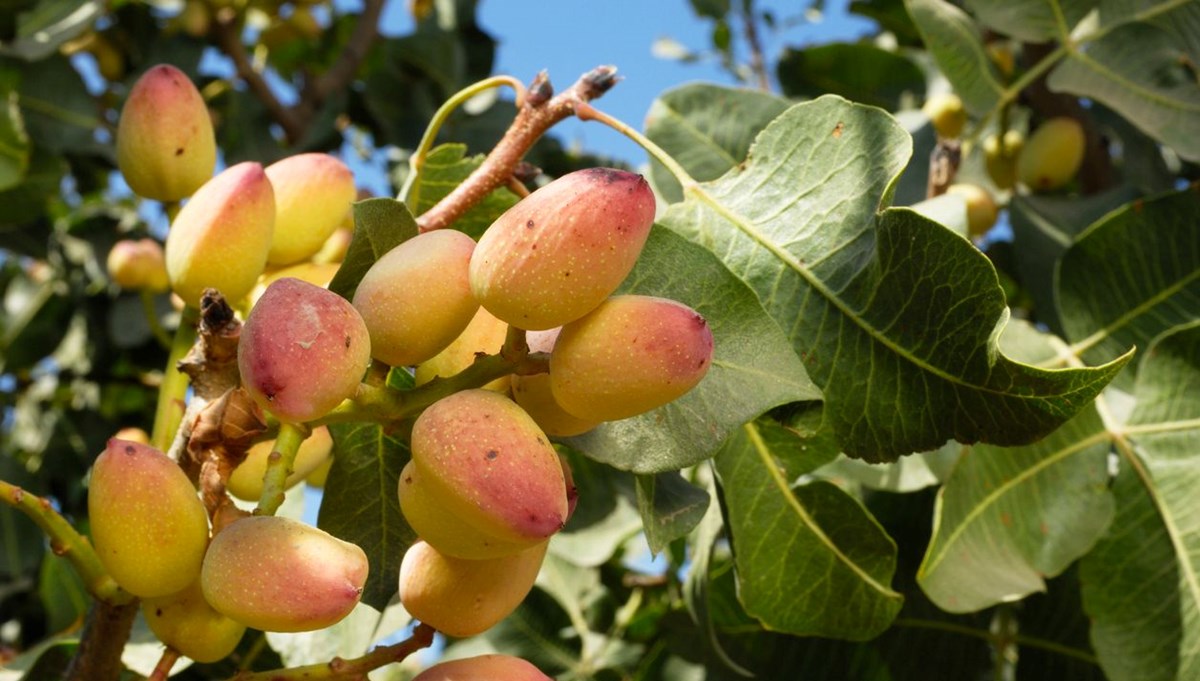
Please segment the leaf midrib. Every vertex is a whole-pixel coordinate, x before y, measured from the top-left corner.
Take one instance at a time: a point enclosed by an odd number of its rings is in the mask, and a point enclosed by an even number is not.
[[[752,421],[743,427],[755,451],[779,493],[800,519],[801,522],[835,557],[840,562],[874,590],[889,599],[900,598],[900,594],[881,584],[861,567],[842,552],[839,548],[824,532],[797,500],[788,482],[774,465],[769,448],[763,440],[756,425]]]
[[[1090,447],[1110,439],[1110,434],[1103,430],[1085,439],[1078,441],[1051,454],[999,486],[980,501],[972,506],[970,510],[941,545],[942,550],[932,556],[928,562],[919,569],[919,576],[926,578],[935,571],[962,534],[982,516],[993,505],[1015,488],[1050,466]],[[931,545],[935,545],[937,541],[935,536],[931,541]]]
[[[722,204],[698,183],[684,185],[685,193],[690,193],[730,222],[798,274],[846,317],[850,319],[873,339],[913,365],[950,383],[987,393],[1028,401],[1041,401],[1058,395],[1033,394],[1024,395],[1005,392],[986,386],[968,383],[961,378],[932,365],[908,352],[858,315],[852,310],[793,256],[755,228],[749,221]]]
[[[1110,337],[1118,330],[1128,325],[1137,318],[1162,303],[1166,302],[1172,296],[1178,293],[1195,281],[1200,280],[1200,268],[1191,272],[1171,285],[1163,288],[1156,294],[1146,299],[1097,331],[1071,346],[1071,352],[1077,356],[1091,349],[1106,339]]]

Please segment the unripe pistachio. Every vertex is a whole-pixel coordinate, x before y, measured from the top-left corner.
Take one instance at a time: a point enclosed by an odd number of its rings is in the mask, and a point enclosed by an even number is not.
[[[479,307],[471,292],[467,273],[475,242],[464,233],[451,230],[438,230],[413,237],[384,254],[364,275],[355,292],[353,303],[369,329],[373,357],[392,366],[408,366],[430,359],[452,342],[467,326]]]
[[[653,223],[656,201],[646,180],[638,174],[603,168],[593,168],[570,173],[537,190],[500,216],[483,235],[471,260],[470,285],[480,303],[495,316],[521,329],[538,330],[553,328],[582,317],[612,293],[628,275],[641,252]]]
[[[112,280],[123,289],[133,291],[145,290],[156,293],[167,291],[170,287],[162,245],[153,239],[144,238],[137,240],[128,239],[117,241],[109,252],[106,262],[108,272]]]
[[[522,659],[500,654],[491,654],[440,663],[426,670],[413,679],[413,681],[553,681],[544,674],[530,663]]]
[[[667,299],[634,295],[612,297],[587,316],[562,328],[549,363],[554,399],[568,412],[582,419],[617,420],[643,413],[668,403],[688,392],[703,378],[711,364],[713,353],[713,335],[705,319],[686,305]]]
[[[203,597],[199,577],[181,592],[142,601],[142,612],[150,629],[161,642],[189,658],[202,663],[216,662],[228,656],[238,646],[247,626],[229,618],[213,609]]]
[[[1024,144],[1024,137],[1018,130],[1008,130],[1003,137],[1003,146],[999,135],[993,134],[984,139],[983,147],[985,158],[985,167],[993,183],[1000,189],[1010,189],[1016,184],[1017,174],[1017,159]]]
[[[312,256],[312,262],[319,265],[326,264],[339,264],[344,260],[353,236],[353,218],[348,214],[347,218],[328,238],[317,253]]]
[[[208,519],[203,505],[187,476],[177,464],[157,449],[133,442],[112,439],[94,463],[88,489],[88,507],[92,539],[98,556],[115,581],[128,592],[143,598],[163,596],[180,591],[197,578],[208,541]]]
[[[513,375],[511,381],[514,400],[529,414],[547,435],[565,437],[581,434],[597,426],[600,421],[582,419],[567,412],[555,400],[552,391],[552,382],[548,373],[521,376]],[[562,328],[527,333],[527,343],[531,352],[552,352],[555,343]]]
[[[339,264],[318,264],[311,262],[303,262],[293,265],[274,268],[269,268],[261,274],[254,288],[248,296],[252,307],[271,284],[280,279],[287,278],[294,278],[324,288],[328,287],[339,268]]]
[[[938,136],[942,138],[953,139],[960,136],[967,122],[967,114],[962,99],[952,92],[930,96],[923,107],[923,111],[929,118]]]
[[[250,395],[263,409],[288,422],[302,422],[321,417],[355,392],[370,361],[370,347],[367,329],[357,311],[343,298],[323,288],[292,278],[284,278],[272,283],[251,311],[243,327],[238,349],[238,364],[244,386]]]
[[[113,439],[130,441],[139,444],[146,445],[150,445],[150,436],[144,429],[137,427],[127,427],[119,429],[113,436]]]
[[[234,469],[226,484],[228,491],[238,498],[249,501],[257,501],[262,493],[263,479],[268,463],[268,458],[275,444],[275,439],[257,443],[250,447],[244,460]],[[329,460],[334,445],[327,426],[319,426],[300,445],[293,464],[293,471],[286,479],[285,487],[289,488],[299,483]]]
[[[502,349],[507,333],[508,325],[491,314],[484,307],[479,307],[471,321],[458,337],[433,357],[417,365],[414,376],[416,385],[422,385],[438,377],[450,377],[472,365],[478,354],[496,354]],[[487,383],[483,388],[502,393],[507,392],[510,382],[510,376],[504,376]]]
[[[329,456],[304,479],[307,485],[317,488],[323,488],[327,481],[328,476],[334,462],[334,457]]]
[[[987,233],[996,222],[998,215],[998,208],[990,193],[985,189],[975,184],[959,183],[951,185],[947,188],[946,193],[963,197],[966,203],[968,234],[972,237],[979,237]]]
[[[1012,46],[1008,41],[994,41],[987,44],[986,51],[990,59],[1002,76],[1006,79],[1011,78],[1014,72],[1015,66],[1015,58]]]
[[[299,262],[317,253],[326,241],[343,222],[356,196],[353,174],[343,162],[331,155],[319,153],[305,153],[283,159],[267,167],[265,172],[274,189],[276,213],[275,229],[267,261],[275,265],[284,265]]]
[[[1037,192],[1053,190],[1063,186],[1073,179],[1081,166],[1085,149],[1085,135],[1081,124],[1071,117],[1058,117],[1046,121],[1030,135],[1018,157],[1017,166],[1018,180],[1032,191]]]
[[[253,516],[234,521],[215,536],[204,559],[201,581],[205,599],[219,612],[250,627],[267,631],[291,632],[321,629],[340,621],[354,609],[361,597],[368,573],[368,558],[357,545],[340,540],[319,529],[294,520],[275,516]]]
[[[127,183],[139,195],[161,201],[178,201],[192,194],[211,177],[216,163],[215,135],[207,107],[200,94],[187,76],[173,66],[163,64],[152,67],[135,83],[121,112],[116,139],[118,165]]]
[[[416,534],[443,553],[461,558],[482,559],[508,555],[542,542],[561,529],[567,515],[566,485],[558,455],[530,417],[509,399],[494,392],[476,389],[458,392],[435,403],[418,417],[412,429],[412,459],[400,475],[399,492],[401,508]]]
[[[407,549],[401,564],[399,582],[400,600],[409,614],[449,636],[467,637],[482,633],[512,613],[532,589],[546,552],[548,541],[508,556],[481,560],[467,560],[444,555],[424,541],[418,541]]]
[[[169,231],[165,247],[166,263],[173,290],[189,305],[198,307],[204,288],[216,288],[230,301],[237,301],[250,292],[264,267],[273,229],[275,212],[272,187],[259,164],[247,162],[230,167],[203,185],[180,211]]]

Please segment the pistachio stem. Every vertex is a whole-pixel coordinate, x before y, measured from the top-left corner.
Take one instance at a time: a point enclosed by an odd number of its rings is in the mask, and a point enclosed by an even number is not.
[[[230,678],[229,681],[287,681],[304,680],[308,681],[340,679],[362,679],[369,672],[389,664],[400,662],[416,651],[431,645],[435,631],[430,625],[422,623],[416,627],[413,633],[408,639],[389,646],[381,646],[358,658],[348,659],[335,658],[329,662],[299,667],[261,672],[241,672]]]
[[[282,422],[272,451],[268,457],[268,461],[263,480],[263,486],[258,505],[254,512],[255,515],[273,515],[284,501],[287,477],[294,472],[294,463],[299,447],[311,432],[309,428],[302,424]]]
[[[178,370],[178,364],[188,353],[196,339],[196,323],[199,317],[199,311],[191,305],[184,309],[172,342],[162,381],[160,385],[154,423],[151,438],[151,445],[162,451],[166,451],[174,438],[175,432],[183,418],[185,397],[189,383],[188,377]]]

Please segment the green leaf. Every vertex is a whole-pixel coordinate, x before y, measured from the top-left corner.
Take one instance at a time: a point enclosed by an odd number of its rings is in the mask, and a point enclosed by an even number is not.
[[[398,602],[388,607],[388,613],[360,604],[343,619],[329,627],[313,631],[295,633],[265,632],[271,649],[279,654],[285,666],[290,667],[326,663],[335,658],[347,659],[360,656],[366,653],[379,632],[379,628],[389,616],[395,616],[402,608]]]
[[[664,550],[673,541],[688,534],[700,522],[710,503],[708,493],[688,482],[676,471],[651,475],[641,475],[636,477],[638,509],[643,521],[646,537],[652,553],[656,554]]]
[[[861,640],[876,636],[888,627],[900,609],[903,598],[889,587],[896,565],[896,546],[860,504],[830,483],[820,481],[793,488],[793,481],[804,472],[803,441],[780,430],[749,423],[733,436],[716,458],[736,560],[740,599],[747,611],[770,629],[798,635],[814,635]]]
[[[730,0],[689,0],[694,12],[701,17],[717,20],[724,18],[730,11]]]
[[[1196,28],[1200,23],[1200,4],[1175,0],[1160,0],[1152,4],[1137,2],[1137,11],[1118,3],[1104,3],[1119,8],[1101,29],[1090,35],[1082,36],[1068,51],[1067,58],[1050,73],[1046,83],[1050,89],[1092,99],[1118,112],[1146,133],[1174,149],[1185,159],[1200,162],[1200,85],[1195,76],[1195,60],[1200,57],[1200,39]]]
[[[104,10],[104,3],[93,0],[40,0],[32,9],[19,14],[16,39],[8,43],[0,43],[0,55],[13,56],[30,61],[42,60],[54,54],[61,45],[87,30]]]
[[[25,280],[10,285],[4,296],[4,325],[0,333],[0,371],[11,372],[23,369],[28,369],[54,351],[67,332],[67,322],[71,318],[74,307],[63,282],[53,279],[40,284]]]
[[[849,12],[873,19],[882,29],[895,35],[899,43],[906,46],[915,46],[920,44],[920,36],[917,29],[907,11],[902,0],[851,0],[849,7]]]
[[[973,115],[982,116],[996,106],[1004,89],[995,67],[983,46],[979,28],[965,12],[945,0],[905,0],[905,4],[929,51],[957,94],[961,97],[967,110]]]
[[[549,552],[575,564],[585,567],[597,567],[608,561],[632,538],[642,530],[642,521],[631,499],[634,495],[632,476],[595,461],[560,444],[556,444],[556,448],[570,466],[574,483],[578,493],[578,501],[574,513],[563,530],[556,535],[549,548]]]
[[[970,242],[908,209],[888,209],[880,213],[909,154],[909,137],[887,113],[832,97],[823,98],[794,106],[770,124],[757,139],[748,165],[713,182],[690,186],[685,202],[670,207],[660,223],[713,251],[757,292],[761,301],[789,337],[826,399],[826,418],[832,425],[846,454],[873,461],[892,460],[906,453],[937,448],[952,438],[964,443],[1025,444],[1044,436],[1084,407],[1126,362],[1126,357],[1099,368],[1047,371],[1013,361],[998,351],[996,337],[1009,315],[993,266]]]
[[[695,179],[703,181],[716,179],[745,159],[754,137],[774,118],[788,107],[788,100],[755,90],[731,88],[708,84],[688,84],[665,92],[655,99],[646,117],[645,129],[648,137],[665,150]],[[682,201],[682,190],[677,180],[658,161],[651,161],[651,178],[656,189],[668,202]]]
[[[708,374],[695,389],[668,405],[633,418],[603,424],[588,433],[568,440],[571,445],[594,459],[634,473],[654,473],[680,469],[710,457],[731,432],[768,409],[789,402],[821,399],[819,392],[808,379],[801,364],[773,321],[764,313],[753,292],[727,270],[711,253],[656,225],[635,267],[620,292],[666,297],[687,304],[705,317],[714,335],[714,357]]]
[[[1110,531],[1080,565],[1084,607],[1092,621],[1092,640],[1104,670],[1112,681],[1183,681],[1200,677],[1200,516],[1195,511],[1196,490],[1200,488],[1200,323],[1191,323],[1156,340],[1143,357],[1134,392],[1137,402],[1123,433],[1129,439],[1122,451],[1121,470],[1113,490],[1118,508]]]
[[[63,632],[82,623],[85,614],[92,603],[92,599],[74,568],[68,561],[48,556],[42,563],[38,581],[38,594],[46,613],[48,630],[52,632]]]
[[[1047,325],[1053,333],[1064,335],[1054,296],[1054,282],[1058,261],[1075,239],[1087,226],[1138,196],[1138,192],[1126,184],[1108,191],[1091,196],[1066,198],[1054,196],[1014,195],[1009,204],[1014,246],[1020,257],[1016,259],[1016,273],[1021,283],[1034,301],[1034,307],[1038,321]]]
[[[1152,339],[1170,327],[1195,319],[1200,305],[1200,232],[1195,228],[1200,219],[1200,190],[1194,187],[1143,201],[1139,199],[1089,227],[1066,252],[1061,261],[1058,274],[1058,309],[1067,339],[1074,342],[1074,351],[1090,364],[1134,346],[1146,347]]]
[[[19,107],[19,99],[16,89],[7,81],[11,80],[4,71],[0,71],[0,191],[8,190],[20,183],[28,169],[30,158],[30,145]]]
[[[839,95],[851,100],[891,110],[901,109],[901,99],[907,94],[923,100],[925,92],[925,75],[917,65],[904,56],[868,43],[835,43],[801,49],[788,48],[778,60],[777,76],[784,94],[794,98],[809,98],[828,93]]]
[[[29,137],[37,147],[61,153],[88,146],[92,141],[95,130],[103,126],[97,115],[99,107],[87,90],[82,79],[66,57],[56,55],[24,67],[19,91],[19,103]]]
[[[446,196],[483,163],[484,155],[466,156],[467,147],[463,144],[444,144],[436,147],[427,156],[417,181],[413,185],[408,201],[415,204],[414,215],[420,215],[427,211]],[[491,192],[480,202],[455,221],[454,229],[464,232],[477,240],[497,217],[516,204],[519,198],[508,189],[502,187]]]
[[[941,491],[935,515],[934,533],[917,579],[930,599],[949,612],[970,612],[1045,590],[1045,577],[1058,575],[1077,559],[1088,552],[1111,520],[1113,503],[1107,488],[1107,457],[1110,446],[1108,435],[1096,410],[1091,406],[1037,444],[1013,449],[977,445],[966,451]]]
[[[418,230],[415,220],[405,205],[401,202],[386,198],[376,198],[357,202],[353,206],[355,227],[351,242],[341,266],[329,285],[329,289],[348,300],[352,300],[358,285],[362,278],[374,263],[387,252],[417,234]]]
[[[401,471],[410,458],[408,447],[402,440],[384,433],[381,426],[368,423],[330,425],[330,431],[334,439],[334,462],[327,481],[318,519],[319,527],[339,538],[356,544],[366,552],[371,566],[361,601],[382,612],[397,590],[397,577],[403,554],[418,539],[401,512],[397,491]]]
[[[1025,42],[1042,42],[1065,38],[1076,24],[1099,3],[1095,0],[1057,0],[1050,2],[1043,0],[966,0],[966,5],[979,22],[996,31]]]
[[[14,187],[0,192],[0,205],[5,207],[0,213],[0,247],[36,257],[45,257],[50,234],[48,224],[34,225],[39,221],[46,221],[47,204],[57,196],[61,180],[68,170],[68,165],[62,157],[44,149],[34,148],[28,168],[21,183]]]

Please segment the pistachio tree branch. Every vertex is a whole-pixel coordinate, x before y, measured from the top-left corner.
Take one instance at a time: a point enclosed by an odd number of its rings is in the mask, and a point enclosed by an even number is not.
[[[496,189],[506,184],[524,155],[541,136],[553,125],[575,114],[578,105],[600,97],[617,82],[616,68],[612,66],[599,66],[580,77],[575,83],[562,93],[555,95],[546,74],[541,72],[531,83],[519,112],[504,136],[480,166],[463,182],[433,207],[416,219],[421,233],[447,227]]]
[[[280,100],[272,90],[262,74],[253,66],[241,37],[241,24],[234,8],[223,8],[217,15],[213,27],[213,32],[217,45],[233,62],[238,75],[265,107],[273,120],[279,124],[289,142],[295,142],[303,136],[305,126],[299,115]]]
[[[121,655],[129,638],[139,607],[136,601],[120,604],[96,600],[88,612],[79,646],[63,678],[67,681],[118,681],[124,671]]]
[[[341,53],[333,65],[318,77],[307,82],[301,93],[301,100],[293,109],[299,115],[303,127],[307,128],[312,119],[323,103],[331,95],[342,90],[352,81],[378,35],[378,26],[384,5],[384,0],[364,0],[364,7],[358,18],[351,35]]]
[[[307,681],[349,679],[365,679],[368,672],[390,664],[400,662],[416,651],[431,645],[435,631],[430,625],[422,623],[416,627],[413,633],[409,638],[394,645],[377,647],[367,654],[357,658],[347,659],[336,658],[327,663],[261,672],[240,672],[228,681],[290,681],[303,680]]]
[[[60,514],[55,510],[49,500],[30,493],[13,484],[0,480],[0,500],[25,514],[49,537],[52,550],[55,554],[68,560],[82,580],[89,592],[97,599],[117,605],[133,602],[134,597],[119,587],[102,564],[90,542],[82,535]]]

